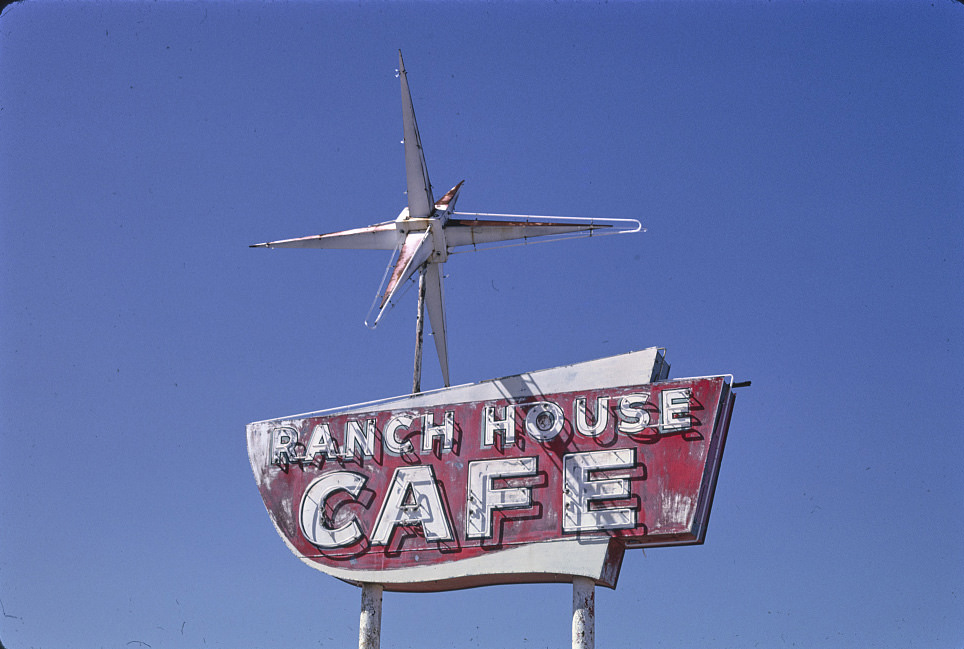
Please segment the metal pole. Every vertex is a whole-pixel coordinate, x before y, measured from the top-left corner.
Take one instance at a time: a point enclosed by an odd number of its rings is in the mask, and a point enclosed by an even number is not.
[[[418,305],[418,309],[416,325],[416,339],[414,371],[413,386],[412,393],[416,394],[420,392],[420,385],[424,322],[424,307],[426,287],[425,281],[425,269],[423,265],[419,272]]]
[[[584,577],[573,577],[573,583],[572,645],[572,649],[594,649],[594,590],[595,584],[594,580]]]
[[[359,649],[379,649],[382,606],[383,585],[379,584],[365,583],[362,585],[361,608],[359,627]]]
[[[383,588],[382,584],[362,583],[361,609],[359,625],[359,649],[380,649],[380,637]],[[419,272],[418,307],[416,326],[416,340],[413,385],[412,394],[420,393],[421,364],[424,323],[424,305],[426,288],[425,279],[425,269],[423,266]]]

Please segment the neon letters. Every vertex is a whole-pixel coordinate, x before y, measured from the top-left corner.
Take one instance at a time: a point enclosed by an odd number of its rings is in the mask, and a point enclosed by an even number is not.
[[[553,471],[561,470],[561,479],[552,485],[560,492],[549,499],[562,504],[557,526],[562,535],[636,528],[638,521],[638,503],[634,500],[632,477],[646,471],[634,447],[619,447],[620,438],[634,441],[682,431],[692,426],[690,388],[665,389],[656,394],[644,391],[511,403],[462,405],[289,422],[270,431],[270,463],[286,472],[296,464],[303,470],[320,469],[322,473],[309,481],[301,496],[297,514],[298,529],[310,544],[324,551],[366,542],[373,547],[389,546],[398,527],[415,530],[428,543],[486,542],[499,536],[495,519],[528,512],[545,505],[536,501],[537,477],[550,456],[557,458]],[[439,476],[435,466],[472,447],[457,473],[445,468]],[[589,443],[606,442],[606,448],[579,450],[571,447],[573,438]],[[391,479],[382,479],[380,488],[372,488],[372,476],[391,469]],[[375,491],[364,511],[357,504],[363,490]]]

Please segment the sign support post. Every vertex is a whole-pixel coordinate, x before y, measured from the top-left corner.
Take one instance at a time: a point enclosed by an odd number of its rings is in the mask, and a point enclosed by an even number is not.
[[[572,649],[594,649],[594,620],[595,616],[594,603],[594,592],[595,584],[592,579],[577,576],[573,578]]]
[[[434,592],[498,584],[552,582],[572,583],[571,649],[595,649],[595,587],[615,588],[626,549],[655,546],[700,544],[704,540],[734,401],[731,375],[670,379],[662,350],[652,348],[572,365],[248,424],[248,454],[258,487],[274,526],[297,556],[310,566],[360,587],[359,649],[379,649],[383,591]]]
[[[424,306],[426,290],[425,270],[424,267],[419,271],[418,294],[418,306],[416,326],[416,340],[413,383],[412,394],[417,394],[421,391],[420,386],[423,341],[424,321]]]
[[[359,649],[380,649],[380,634],[383,588],[382,584],[362,583],[361,608],[359,626]]]

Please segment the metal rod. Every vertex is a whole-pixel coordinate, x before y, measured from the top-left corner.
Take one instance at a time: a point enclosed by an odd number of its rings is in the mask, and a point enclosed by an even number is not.
[[[573,577],[573,601],[572,628],[572,649],[594,649],[594,590],[595,584],[594,580],[584,577]]]
[[[418,310],[416,324],[416,340],[413,384],[412,393],[416,394],[420,392],[421,367],[422,363],[423,334],[424,326],[424,306],[426,289],[425,270],[424,265],[419,271],[418,300]]]
[[[380,635],[383,586],[380,584],[364,583],[362,587],[360,620],[359,625],[359,649],[379,649],[380,643]]]

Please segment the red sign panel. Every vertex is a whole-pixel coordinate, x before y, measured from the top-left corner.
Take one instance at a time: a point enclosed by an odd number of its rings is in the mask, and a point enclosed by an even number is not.
[[[323,570],[347,580],[383,582],[397,590],[432,590],[492,583],[565,579],[565,575],[589,573],[598,583],[614,586],[624,547],[702,543],[733,398],[726,378],[713,377],[446,403],[443,390],[433,404],[397,401],[385,409],[356,407],[344,412],[262,422],[249,425],[249,452],[263,499],[278,530],[297,556]],[[575,566],[585,558],[592,567]]]

